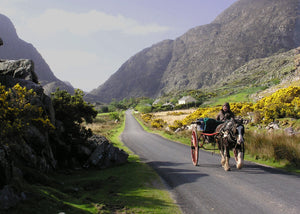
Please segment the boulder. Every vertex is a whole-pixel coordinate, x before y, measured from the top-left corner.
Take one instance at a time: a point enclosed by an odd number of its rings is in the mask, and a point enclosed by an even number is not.
[[[9,153],[9,149],[7,146],[3,145],[0,144],[0,181],[0,189],[8,183],[11,179],[13,175],[12,169],[13,167],[12,161],[10,160]]]
[[[26,196],[24,192],[20,193],[21,194],[16,193],[16,191],[10,186],[6,185],[1,191],[0,189],[0,210],[6,210],[17,205],[21,200],[25,200],[26,198]]]
[[[34,64],[32,60],[25,59],[21,59],[19,60],[0,60],[0,74],[3,75],[7,76],[11,76],[14,78],[29,80],[35,83],[38,83],[38,78],[34,71]]]
[[[291,127],[289,127],[284,130],[286,134],[290,136],[294,136],[295,134],[295,132],[293,128]]]
[[[113,146],[106,138],[102,136],[98,136],[94,135],[89,141],[92,142],[92,146],[95,146],[95,142],[96,143],[96,147],[91,154],[87,161],[84,165],[85,169],[91,166],[102,169],[110,167],[114,165],[118,165],[126,163],[128,158],[128,154],[123,150]]]

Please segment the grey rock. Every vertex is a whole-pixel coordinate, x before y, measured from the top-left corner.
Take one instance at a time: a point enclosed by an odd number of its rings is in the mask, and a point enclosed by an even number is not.
[[[289,127],[284,130],[286,134],[290,136],[294,136],[296,134],[293,128],[291,127]]]
[[[13,176],[13,164],[11,159],[10,158],[9,153],[9,149],[7,146],[3,145],[0,144],[0,170],[1,168],[0,176],[0,189],[5,185],[9,183]]]
[[[34,71],[34,65],[32,60],[24,59],[20,59],[22,60],[0,60],[0,75],[11,76],[14,78],[29,80],[35,83],[38,83],[38,79],[37,76]]]
[[[22,198],[16,193],[15,192],[13,188],[7,185],[1,190],[0,191],[0,210],[6,210],[12,207],[16,206],[16,205]]]
[[[85,167],[93,166],[101,169],[110,167],[114,165],[117,165],[126,163],[128,158],[128,154],[125,151],[113,146],[113,145],[106,140],[106,138],[94,136],[92,140],[102,140],[97,142],[97,146],[94,150],[85,164]]]

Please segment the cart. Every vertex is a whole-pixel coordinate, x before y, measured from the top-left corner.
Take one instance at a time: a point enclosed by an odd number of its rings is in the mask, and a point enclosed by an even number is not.
[[[201,118],[202,119],[197,119],[196,121],[192,122],[192,127],[191,148],[191,154],[193,165],[196,166],[198,165],[199,157],[199,150],[200,148],[206,150],[212,150],[214,151],[219,149],[213,148],[214,149],[208,148],[207,149],[207,144],[212,144],[214,145],[214,147],[217,142],[217,137],[219,133],[214,131],[217,126],[224,122],[213,120],[212,118],[214,124],[210,124],[210,128],[207,130],[205,126],[209,124],[204,124],[205,121]]]

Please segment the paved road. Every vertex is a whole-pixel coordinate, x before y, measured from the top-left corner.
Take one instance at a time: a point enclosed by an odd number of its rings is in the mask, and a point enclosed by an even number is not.
[[[190,154],[190,148],[191,147],[167,140],[157,135],[145,132],[131,114],[129,110],[126,113],[126,124],[125,129],[121,136],[123,142],[144,161],[154,168],[166,183],[184,213],[219,213],[268,214],[284,213],[293,214],[300,214],[300,176],[286,173],[281,171],[247,162],[244,168],[240,170],[234,168],[229,172],[225,172],[220,165],[220,159],[219,155],[206,152],[200,152],[200,166],[196,167],[192,165]]]

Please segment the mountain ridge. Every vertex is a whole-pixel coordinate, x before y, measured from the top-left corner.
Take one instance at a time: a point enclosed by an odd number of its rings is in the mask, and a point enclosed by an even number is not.
[[[300,44],[299,0],[280,0],[276,1],[266,0],[239,0],[223,12],[211,23],[193,28],[174,40],[168,40],[168,45],[164,42],[157,43],[150,47],[143,50],[132,57],[127,61],[103,84],[89,93],[101,102],[109,102],[113,99],[120,100],[124,98],[143,96],[154,98],[174,90],[210,88],[223,78],[253,59],[266,57],[298,47]],[[142,84],[137,84],[136,79],[141,83],[147,83],[147,88]],[[134,72],[135,76],[133,80],[129,74]],[[151,78],[147,74],[157,74]],[[156,83],[151,86],[152,79]],[[150,69],[160,68],[155,71]],[[160,53],[165,47],[164,53]],[[151,51],[152,57],[148,57]],[[138,58],[138,62],[133,60]],[[154,60],[159,58],[161,61]]]
[[[38,77],[39,81],[43,87],[46,86],[47,90],[44,92],[48,95],[56,89],[52,87],[54,85],[71,93],[73,93],[74,89],[72,86],[66,84],[62,81],[57,78],[52,71],[47,63],[43,58],[36,48],[31,44],[23,40],[19,37],[15,28],[12,22],[7,16],[0,14],[0,27],[1,37],[3,41],[3,44],[0,49],[0,58],[3,59],[15,60],[22,59],[31,59],[34,63],[34,69]]]

